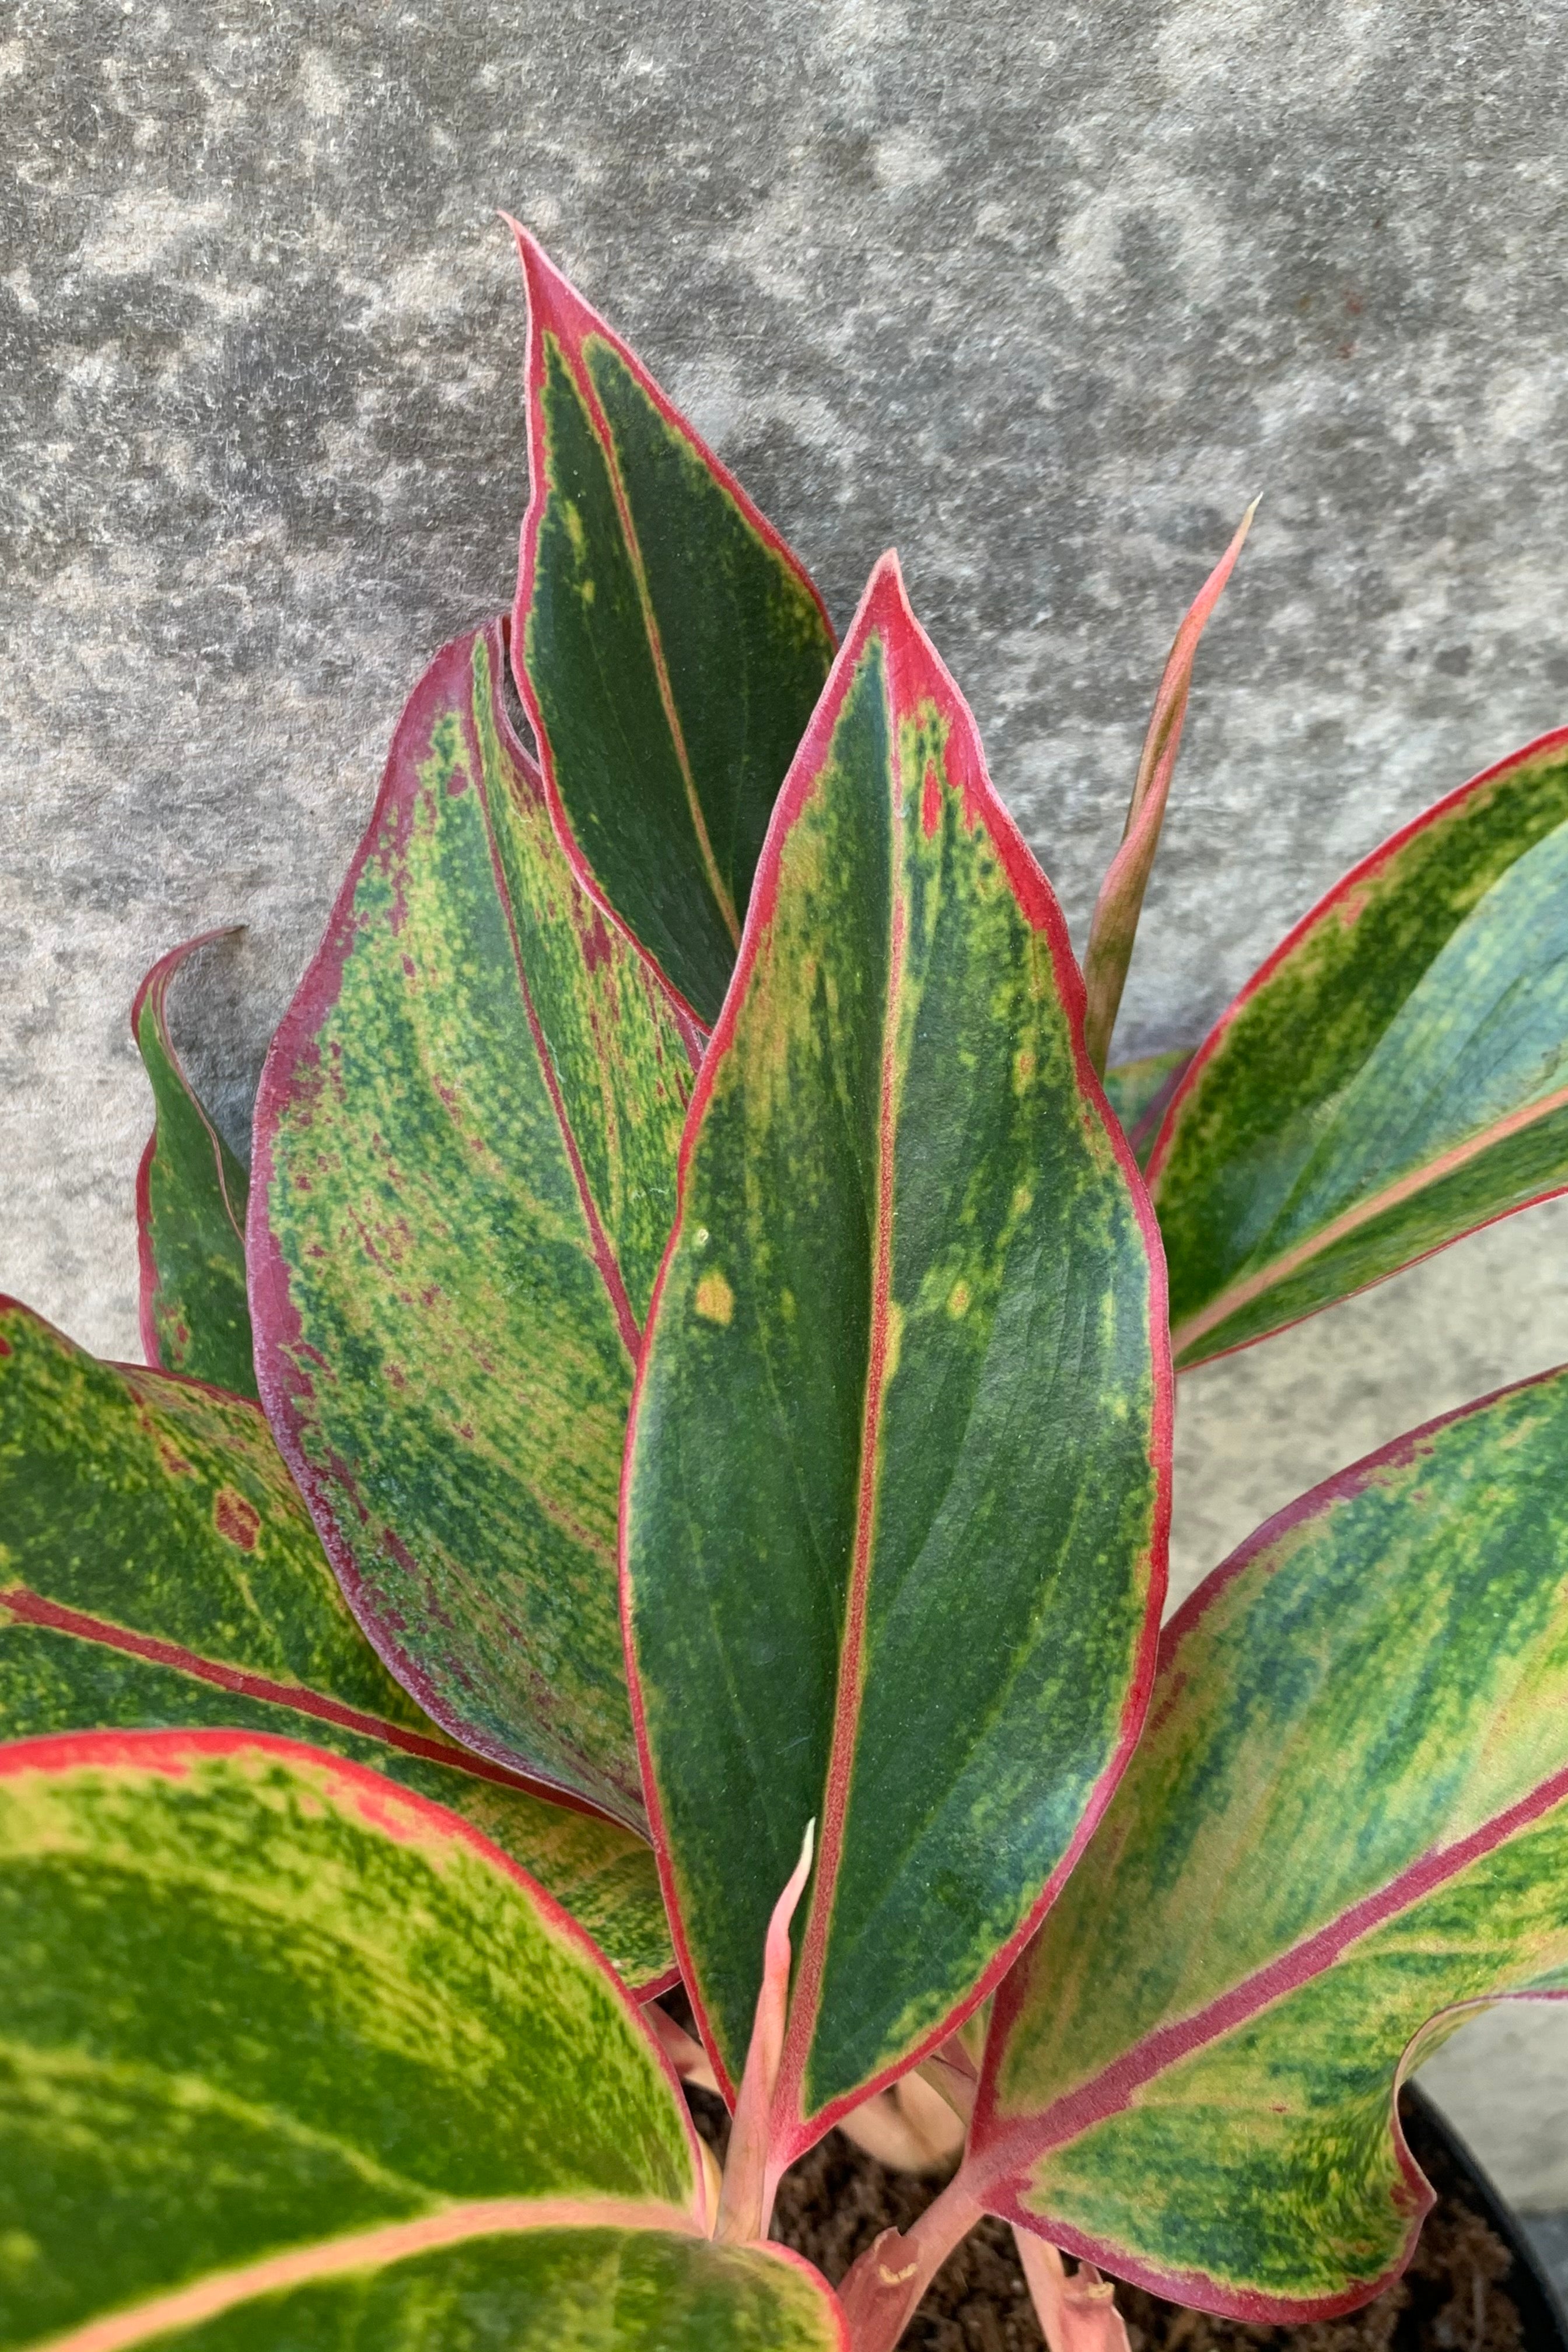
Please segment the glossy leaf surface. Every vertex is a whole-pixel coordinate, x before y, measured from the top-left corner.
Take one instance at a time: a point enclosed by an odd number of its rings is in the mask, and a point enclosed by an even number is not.
[[[1409,1435],[1291,1506],[1210,1578],[1167,1627],[1148,1728],[1087,1856],[998,2000],[972,2134],[971,2183],[987,2204],[1111,2271],[1185,2302],[1260,2321],[1327,2315],[1363,2302],[1407,2259],[1430,2194],[1393,2128],[1395,2082],[1461,2022],[1467,2003],[1568,1992],[1568,1377],[1559,1370]]]
[[[548,1885],[634,1984],[665,1976],[672,1958],[652,1854],[630,1831],[521,1786],[508,1771],[460,1748],[419,1711],[362,1636],[257,1407],[179,1379],[99,1363],[24,1307],[0,1301],[0,1739],[110,1727],[234,1726],[280,1734],[335,1750],[457,1811]]]
[[[643,1820],[616,1606],[616,1517],[621,1453],[640,1327],[673,1211],[676,1150],[692,1072],[684,1036],[649,970],[578,887],[555,841],[537,774],[511,734],[502,705],[503,631],[494,625],[453,642],[428,669],[400,723],[377,807],[317,956],[274,1042],[258,1100],[250,1252],[258,1373],[272,1424],[361,1623],[426,1709],[479,1751],[583,1795],[637,1827]]]
[[[625,2222],[628,2206],[678,2230],[701,2223],[705,2194],[685,2108],[630,2000],[580,1931],[494,1848],[450,1814],[357,1767],[291,1742],[226,1732],[98,1734],[0,1748],[0,1937],[6,1954],[6,2026],[0,2068],[0,2346],[34,2346],[122,2315],[117,2341],[145,2340],[134,2309],[328,2242],[418,2225],[460,2229],[472,2208],[547,2201],[579,2217]]]
[[[552,2203],[532,2207],[504,2202],[457,2209],[434,2219],[337,2240],[202,2282],[195,2288],[125,2313],[118,2325],[51,2347],[51,2352],[125,2352],[150,2344],[195,2352],[848,2352],[835,2299],[820,2277],[780,2247],[719,2247],[689,2231],[676,2232],[660,2209],[609,2208],[604,2221],[589,2205],[563,2221]]]
[[[162,958],[146,975],[132,1003],[132,1028],[153,1092],[156,1121],[139,1168],[136,1196],[140,1271],[140,1318],[143,1351],[152,1366],[202,1378],[239,1395],[257,1396],[247,1290],[244,1235],[248,1191],[247,1173],[219,1133],[186,1077],[170,1034],[166,999],[173,981],[190,954],[231,934],[216,929],[191,940]]]
[[[1056,904],[987,780],[973,721],[911,614],[892,558],[879,565],[778,805],[732,990],[700,1075],[682,1149],[681,1207],[644,1355],[623,1510],[626,1591],[650,1798],[686,1974],[720,2068],[738,2078],[759,1984],[769,1914],[816,1817],[818,1861],[794,1927],[797,1960],[773,2123],[774,2161],[809,2142],[869,2084],[904,2066],[982,1995],[1086,1835],[1142,1716],[1163,1575],[1170,1415],[1163,1285],[1136,1174],[1081,1052],[1081,991]]]
[[[1263,965],[1205,1042],[1168,1112],[1148,1164],[1170,1265],[1173,1346],[1184,1367],[1249,1342],[1371,1284],[1479,1225],[1568,1185],[1568,730],[1542,739],[1439,803],[1350,873]]]
[[[535,730],[557,819],[584,877],[703,1023],[715,1019],[732,968],[755,866],[775,797],[828,672],[834,638],[819,597],[804,568],[622,342],[521,229],[516,230],[530,304],[527,389],[531,497],[524,523],[513,640],[518,682]]]

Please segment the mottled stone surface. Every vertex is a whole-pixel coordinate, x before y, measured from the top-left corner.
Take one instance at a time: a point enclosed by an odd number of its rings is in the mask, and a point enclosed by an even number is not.
[[[1128,1047],[1191,1039],[1285,927],[1357,853],[1477,766],[1567,716],[1564,234],[1563,0],[1146,0],[1143,5],[877,0],[16,0],[0,7],[0,419],[3,1081],[6,1115],[0,1279],[104,1351],[135,1352],[131,1183],[148,1110],[124,1016],[139,972],[174,940],[226,919],[249,927],[183,999],[192,1057],[238,1138],[261,1055],[363,823],[397,705],[437,642],[508,599],[525,474],[520,424],[521,306],[494,206],[518,211],[633,339],[813,565],[840,618],[887,542],[978,712],[998,778],[1058,883],[1079,936],[1118,825],[1153,680],[1180,610],[1255,490],[1265,509],[1202,661],[1179,793],[1125,1011]],[[1184,1391],[1179,1566],[1193,1573],[1305,1482],[1465,1393],[1568,1353],[1567,1217],[1542,1210],[1293,1337],[1196,1377]],[[1482,2055],[1451,2094],[1516,2190],[1568,2199],[1568,2033],[1548,2017],[1526,2055]]]

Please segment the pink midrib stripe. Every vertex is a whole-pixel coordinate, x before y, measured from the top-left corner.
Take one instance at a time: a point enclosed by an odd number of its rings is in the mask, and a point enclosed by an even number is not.
[[[1046,2107],[1038,2116],[1005,2125],[977,2154],[976,2171],[983,2179],[994,2180],[1022,2171],[1053,2148],[1066,2145],[1130,2105],[1138,2089],[1174,2064],[1215,2042],[1322,1973],[1356,1942],[1454,1878],[1568,1798],[1568,1769],[1563,1769],[1463,1839],[1423,1856],[1384,1886],[1348,1907],[1334,1920],[1187,2018],[1156,2028],[1088,2083]]]
[[[869,1339],[852,1569],[847,1600],[818,1858],[775,2097],[773,2136],[776,2144],[798,2124],[805,2066],[817,2019],[827,1939],[841,1862],[851,1774],[861,1715],[864,1634],[876,1509],[879,1439],[885,1402],[896,1137],[894,1059],[904,956],[905,898],[900,882],[895,880],[891,897],[889,950],[878,1122],[878,1179]]]
[[[548,1802],[599,1818],[598,1809],[552,1787],[536,1782],[462,1748],[415,1732],[304,1686],[285,1683],[193,1653],[181,1645],[127,1628],[50,1601],[25,1587],[0,1590],[0,1609],[20,1622],[80,1639],[189,1675],[240,1696],[283,1706],[410,1754]]]
[[[659,2203],[577,2199],[481,2200],[264,2258],[100,2318],[31,2347],[31,2352],[118,2352],[216,2317],[256,2297],[404,2260],[486,2236],[514,2235],[548,2228],[604,2228],[658,2231],[700,2237],[695,2221],[682,2210]]]
[[[554,1065],[529,985],[512,901],[500,852],[484,782],[482,754],[469,725],[468,734],[476,767],[476,780],[499,902],[503,909],[520,993],[540,1070],[544,1081],[587,1228],[595,1265],[615,1313],[622,1341],[634,1366],[641,1352],[642,1332],[634,1315],[617,1260],[603,1224],[564,1103]],[[492,698],[496,693],[496,679],[490,681]],[[578,887],[574,876],[569,887]]]
[[[1341,1215],[1255,1274],[1231,1285],[1210,1303],[1172,1331],[1173,1350],[1178,1355],[1350,1235],[1443,1181],[1498,1144],[1540,1122],[1568,1105],[1568,1087],[1508,1115],[1474,1137],[1431,1160]]]
[[[687,795],[689,814],[707,884],[734,948],[739,948],[742,927],[732,896],[720,873],[676,704],[665,651],[614,436],[588,366],[581,338],[568,357],[563,341],[559,343],[576,378],[579,390],[602,438],[602,446],[621,528],[637,591],[640,611],[663,708]]]

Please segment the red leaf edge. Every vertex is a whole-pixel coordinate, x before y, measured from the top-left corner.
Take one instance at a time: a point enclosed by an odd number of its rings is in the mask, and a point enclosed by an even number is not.
[[[219,1139],[207,1111],[188,1079],[168,1028],[165,1009],[168,989],[187,958],[211,944],[242,935],[245,925],[212,927],[170,950],[151,967],[136,990],[130,1013],[131,1033],[140,1053],[142,1013],[151,1013],[163,1051],[184,1086],[211,1139],[219,1192],[243,1249],[245,1236],[243,1221],[237,1217],[225,1183]],[[139,1280],[139,1332],[148,1368],[163,1370],[153,1310],[159,1278],[152,1234],[150,1180],[157,1145],[156,1106],[153,1126],[139,1162],[135,1188]]]
[[[1237,993],[1193,1055],[1167,1105],[1147,1162],[1146,1182],[1157,1202],[1160,1176],[1170,1155],[1184,1105],[1234,1021],[1289,955],[1316,928],[1339,912],[1355,890],[1419,835],[1516,767],[1549,751],[1568,748],[1568,726],[1541,735],[1461,784],[1408,821],[1337,880],[1295,924]],[[1454,1241],[1463,1240],[1527,1209],[1568,1193],[1568,1184],[1554,1186],[1466,1228]],[[1204,1364],[1219,1360],[1307,1320],[1325,1308],[1312,1307],[1254,1339],[1243,1339],[1202,1359]],[[1359,1296],[1454,1244],[1444,1241],[1365,1284],[1349,1296]],[[1531,1107],[1532,1114],[1543,1115],[1549,1105]]]
[[[1219,2290],[1205,2274],[1138,2263],[1123,2249],[1026,2210],[1004,2190],[1009,2168],[1014,2177],[1044,2148],[1035,2145],[1009,2167],[1007,2151],[1022,2141],[1037,2142],[1039,2121],[996,2125],[994,2095],[995,2063],[1016,1999],[1003,1989],[989,2036],[966,2155],[957,2179],[988,2211],[1148,2292],[1220,2315],[1265,2326],[1339,2317],[1381,2294],[1406,2266],[1436,2197],[1405,2143],[1396,2105],[1415,2050],[1436,2021],[1465,2010],[1484,2011],[1507,2000],[1568,2001],[1568,1990],[1520,1990],[1447,2005],[1421,2025],[1405,2047],[1391,2086],[1391,2126],[1397,2159],[1411,2198],[1411,2227],[1398,2260],[1374,2281],[1329,2297],[1294,2299]],[[1568,1796],[1568,1767],[1564,1767],[1461,1839],[1430,1852],[1299,1944],[1188,2017],[1145,2035],[1110,2067],[1042,2113],[1062,2112],[1064,2125],[1044,2147],[1061,2145],[1128,2105],[1144,2080],[1321,1972],[1343,1948]],[[1187,1597],[1161,1631],[1159,1672],[1172,1666],[1182,1643],[1229,1585],[1260,1554],[1321,1511],[1360,1492],[1380,1468],[1408,1465],[1431,1435],[1511,1395],[1563,1376],[1559,1366],[1507,1385],[1408,1431],[1293,1500],[1255,1531]],[[1098,2086],[1110,2087],[1109,2099],[1091,2099]]]
[[[746,523],[795,576],[819,611],[830,645],[837,638],[818,588],[796,554],[663,391],[636,354],[552,262],[530,231],[504,211],[499,215],[512,234],[524,277],[528,317],[524,376],[524,408],[531,491],[521,530],[519,572],[510,636],[513,678],[537,742],[547,802],[555,833],[578,880],[608,919],[634,946],[700,1037],[707,1036],[699,1015],[605,897],[575,836],[557,787],[552,753],[521,653],[532,599],[539,533],[549,487],[542,428],[543,340],[547,331],[555,337],[602,439],[627,544],[636,551],[637,543],[613,448],[613,438],[581,352],[588,337],[600,338],[613,350],[668,426],[684,440],[733,500]],[[652,651],[669,701],[662,650],[655,638]]]
[[[1037,1930],[1097,1827],[1141,1735],[1154,1680],[1159,1622],[1167,1581],[1174,1405],[1164,1257],[1155,1214],[1135,1159],[1089,1058],[1083,1034],[1085,992],[1066,926],[1052,888],[989,777],[973,714],[910,605],[896,551],[889,550],[874,569],[775,803],[759,861],[736,966],[688,1108],[679,1162],[677,1213],[650,1300],[647,1327],[652,1328],[684,1222],[686,1185],[692,1146],[711,1094],[718,1065],[733,1043],[741,1003],[777,902],[784,844],[818,775],[855,667],[873,630],[886,631],[890,695],[902,656],[927,694],[973,742],[973,777],[965,782],[966,812],[986,827],[1026,919],[1047,938],[1072,1037],[1076,1076],[1127,1179],[1150,1266],[1150,1337],[1155,1375],[1152,1459],[1156,1476],[1150,1596],[1134,1673],[1123,1710],[1121,1738],[1068,1845],[1029,1913],[968,1994],[905,2058],[806,2120],[782,2128],[776,2108],[771,2160],[782,2172],[847,2114],[930,2056],[996,1988]],[[668,1838],[658,1796],[632,1633],[627,1550],[630,1463],[641,1402],[646,1352],[634,1382],[620,1499],[620,1589],[633,1719],[651,1832],[672,1937],[693,2012],[721,2092],[732,2110],[737,2095],[702,2007],[693,1957],[685,1934]],[[829,1779],[817,1848],[819,1879],[837,1848],[847,1790]],[[797,2091],[803,2062],[793,2002],[778,2088],[779,2101]],[[815,1886],[795,1979],[797,1991],[805,1977],[817,1913]]]
[[[308,1507],[331,1564],[363,1633],[391,1672],[429,1716],[464,1747],[504,1767],[554,1801],[576,1794],[519,1764],[501,1741],[461,1722],[421,1667],[366,1604],[360,1570],[340,1531],[332,1498],[299,1443],[294,1404],[304,1381],[283,1353],[300,1339],[300,1318],[290,1296],[289,1270],[267,1219],[266,1205],[273,1181],[272,1131],[292,1090],[289,1073],[320,1058],[314,1040],[340,993],[343,968],[356,935],[353,904],[358,883],[389,817],[405,818],[418,779],[403,772],[398,751],[402,738],[427,703],[447,690],[447,666],[469,661],[476,638],[485,637],[491,665],[494,723],[510,754],[531,781],[540,771],[516,736],[498,688],[506,663],[507,622],[499,616],[448,641],[426,667],[400,717],[376,799],[334,902],[322,938],[268,1046],[256,1100],[247,1259],[258,1392],[277,1445]],[[595,1243],[595,1255],[634,1365],[639,1359],[640,1339],[565,1117],[552,1066],[539,1028],[520,954],[516,956],[519,982],[542,1071]],[[641,1825],[579,1798],[578,1803],[641,1834]],[[355,1491],[348,1465],[340,1460],[333,1465],[345,1492]],[[501,893],[516,954],[516,929],[504,889]]]
[[[55,1734],[0,1744],[0,1780],[28,1771],[62,1771],[80,1767],[153,1771],[173,1779],[184,1777],[191,1758],[222,1758],[253,1749],[324,1772],[371,1826],[400,1840],[407,1834],[395,1824],[399,1808],[451,1846],[464,1845],[525,1891],[552,1932],[595,1970],[657,2061],[668,2084],[686,2137],[694,2182],[694,2222],[705,2234],[708,2227],[706,2170],[698,2137],[674,2066],[641,2013],[640,1997],[625,1984],[584,1929],[542,1885],[473,1825],[456,1813],[350,1759],[278,1735],[236,1729],[195,1728],[184,1730],[120,1730]]]

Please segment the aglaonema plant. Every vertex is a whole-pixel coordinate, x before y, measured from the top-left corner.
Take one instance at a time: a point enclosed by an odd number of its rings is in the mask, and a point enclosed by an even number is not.
[[[149,974],[132,1013],[157,1111],[138,1188],[145,1369],[98,1363],[19,1305],[0,1311],[0,1875],[8,1986],[0,2165],[0,2352],[471,2347],[889,2352],[942,2258],[984,2212],[1012,2221],[1053,2352],[1115,2346],[1111,2276],[1253,2321],[1324,2317],[1363,2303],[1407,2260],[1431,2196],[1398,2132],[1399,2081],[1479,2007],[1568,1993],[1568,1370],[1521,1385],[1405,1438],[1292,1505],[1211,1576],[1162,1633],[1174,1369],[1258,1339],[1568,1181],[1568,734],[1545,739],[1444,800],[1356,868],[1289,938],[1197,1049],[1105,1067],[1204,628],[1239,551],[1245,523],[1179,631],[1079,974],[1052,892],[991,783],[973,718],[884,557],[839,646],[807,573],[629,352],[522,234],[531,481],[516,605],[442,650],[403,713],[370,825],[263,1073],[248,1180],[189,1086],[167,1018],[181,948]],[[767,2235],[780,2176],[837,2121],[868,2138],[893,2087],[921,2081],[955,2112],[963,2156],[919,2223],[868,2248],[837,2292]],[[677,2070],[716,2083],[734,2112],[723,2178],[692,2133]],[[700,2044],[656,2004],[680,1977]]]

